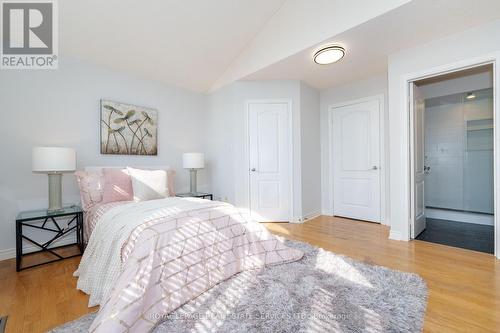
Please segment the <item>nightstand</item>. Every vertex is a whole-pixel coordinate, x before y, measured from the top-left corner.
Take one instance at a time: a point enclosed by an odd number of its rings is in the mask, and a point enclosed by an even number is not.
[[[50,213],[46,210],[37,210],[20,212],[16,219],[16,270],[20,271],[24,269],[73,257],[83,255],[83,212],[79,206],[74,205],[69,207],[65,207],[59,211]],[[24,255],[25,256],[43,252],[52,255],[55,259],[22,267],[22,260]],[[43,243],[37,242],[23,233],[24,228],[29,228],[41,230],[51,233],[51,238]],[[72,231],[76,231],[76,243],[61,245],[63,246],[50,247],[53,243]],[[41,250],[23,254],[23,239],[28,241],[32,244],[41,249]],[[79,251],[76,254],[64,255],[56,250],[76,245]],[[61,222],[56,219],[61,217],[65,217],[69,221],[61,227]]]
[[[193,192],[195,193],[179,193],[175,195],[178,197],[192,197],[206,199],[213,200],[213,195],[209,193],[197,192]]]

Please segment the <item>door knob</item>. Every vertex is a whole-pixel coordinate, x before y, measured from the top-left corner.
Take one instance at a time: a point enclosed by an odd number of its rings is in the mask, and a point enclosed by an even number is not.
[[[251,168],[250,170],[251,172],[255,172],[256,170],[256,168]]]
[[[378,167],[376,166],[372,166],[372,170],[378,170]]]

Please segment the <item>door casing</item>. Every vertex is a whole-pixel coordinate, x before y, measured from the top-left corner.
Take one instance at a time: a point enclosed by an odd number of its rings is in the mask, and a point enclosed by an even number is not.
[[[494,254],[497,259],[500,259],[500,213],[500,179],[496,176],[500,174],[500,134],[498,130],[500,127],[500,93],[498,65],[500,58],[500,53],[493,53],[487,55],[440,66],[405,75],[401,80],[401,89],[404,89],[404,106],[405,117],[407,124],[404,135],[407,145],[406,153],[408,158],[404,162],[407,177],[406,181],[403,179],[406,188],[405,192],[407,205],[406,209],[407,217],[407,222],[399,237],[389,237],[404,240],[411,240],[411,228],[413,221],[412,213],[414,208],[411,200],[413,179],[410,155],[413,150],[410,133],[410,129],[414,128],[414,116],[410,107],[410,87],[413,82],[446,74],[486,65],[492,65],[493,69],[493,95],[494,101],[493,105],[494,131],[494,215]]]

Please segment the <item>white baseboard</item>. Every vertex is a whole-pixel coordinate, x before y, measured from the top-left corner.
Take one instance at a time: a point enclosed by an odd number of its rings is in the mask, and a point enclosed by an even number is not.
[[[455,221],[460,222],[470,223],[494,226],[494,217],[493,215],[473,213],[441,209],[430,208],[426,208],[426,217],[430,218]]]
[[[0,250],[0,261],[9,259],[14,258],[15,258],[16,254],[15,248],[10,248],[12,249],[6,249]]]
[[[303,223],[307,221],[322,215],[320,210],[317,210],[304,215],[301,217],[292,217],[290,221],[290,223]]]
[[[391,229],[389,235],[389,239],[394,240],[402,240],[401,233],[402,232]]]
[[[321,212],[322,211],[318,210],[309,213],[303,216],[302,221],[305,222],[305,221],[313,219],[321,215]]]
[[[333,216],[333,212],[330,210],[322,210],[321,213],[321,215],[329,216]]]
[[[16,256],[16,249],[14,248],[9,248],[11,249],[6,249],[0,250],[0,261],[15,258]],[[53,247],[66,245],[74,243],[76,243],[76,236],[72,235],[51,244]],[[40,250],[40,248],[39,248],[34,245],[26,245],[24,246],[23,247],[23,254],[25,254],[36,251]]]

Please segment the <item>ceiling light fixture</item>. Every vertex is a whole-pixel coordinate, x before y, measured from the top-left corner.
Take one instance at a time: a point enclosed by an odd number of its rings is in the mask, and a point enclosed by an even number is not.
[[[345,56],[346,52],[344,48],[340,46],[327,46],[322,48],[315,53],[313,57],[314,62],[318,64],[323,65],[331,64],[337,62],[343,58]]]
[[[476,97],[476,95],[474,93],[470,92],[468,93],[467,94],[466,99],[471,100],[475,99]]]

